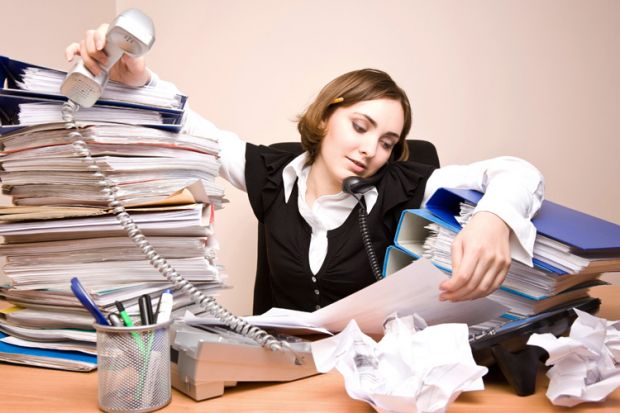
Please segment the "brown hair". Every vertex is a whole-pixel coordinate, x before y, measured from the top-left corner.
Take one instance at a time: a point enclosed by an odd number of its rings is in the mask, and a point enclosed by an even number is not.
[[[302,146],[309,154],[308,164],[312,164],[319,153],[322,140],[326,133],[325,127],[329,118],[336,108],[340,106],[348,107],[359,102],[384,98],[393,99],[400,102],[404,113],[404,123],[399,140],[393,150],[397,160],[407,160],[409,154],[405,139],[411,127],[411,109],[409,101],[405,93],[393,80],[387,73],[376,69],[362,69],[343,74],[330,82],[320,91],[317,97],[304,113],[299,116],[298,129],[301,135]]]

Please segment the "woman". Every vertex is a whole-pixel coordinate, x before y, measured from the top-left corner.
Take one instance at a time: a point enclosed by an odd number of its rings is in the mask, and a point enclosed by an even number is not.
[[[192,111],[188,111],[183,129],[190,134],[218,136],[221,147],[221,175],[239,188],[247,191],[254,213],[265,226],[274,306],[312,311],[371,284],[374,280],[361,240],[355,210],[358,202],[350,195],[342,192],[342,182],[347,176],[373,177],[374,188],[364,195],[373,244],[377,251],[383,251],[392,242],[398,218],[403,209],[420,207],[438,187],[465,187],[486,192],[469,224],[460,233],[452,246],[453,276],[440,285],[442,300],[467,300],[484,296],[497,289],[505,277],[510,263],[511,229],[513,255],[523,261],[530,262],[535,230],[529,221],[542,202],[543,185],[540,173],[525,161],[507,157],[461,166],[444,167],[434,171],[426,165],[397,161],[407,159],[407,146],[404,141],[411,125],[411,110],[407,96],[385,72],[366,69],[345,74],[327,84],[299,120],[298,127],[305,153],[298,157],[262,146],[246,143],[230,132],[221,131]],[[103,50],[107,24],[88,32],[84,40],[66,47],[67,60],[79,54],[93,74],[99,74],[99,64],[107,60]],[[148,85],[168,87],[146,68],[143,60],[124,56],[110,71],[110,78],[134,86]]]

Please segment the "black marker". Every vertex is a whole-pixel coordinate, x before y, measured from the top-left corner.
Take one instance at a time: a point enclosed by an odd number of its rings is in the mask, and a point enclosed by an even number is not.
[[[151,300],[150,296],[148,294],[144,294],[139,298],[138,305],[139,303],[140,316],[142,325],[147,325],[154,324],[155,322]]]

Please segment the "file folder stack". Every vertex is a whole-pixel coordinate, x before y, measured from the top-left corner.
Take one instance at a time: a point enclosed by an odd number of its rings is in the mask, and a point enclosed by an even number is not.
[[[533,221],[538,233],[534,248],[534,267],[513,260],[506,279],[498,291],[488,296],[511,308],[504,317],[508,319],[524,318],[562,306],[567,306],[588,298],[588,287],[602,283],[598,279],[603,272],[620,271],[620,226],[545,200],[541,209]],[[470,217],[474,207],[482,195],[476,191],[449,189],[440,189],[429,201],[426,209],[408,210],[403,212],[395,239],[395,244],[387,250],[383,273],[388,274],[421,256],[428,258],[439,268],[449,273],[451,269],[450,247],[457,233]]]
[[[0,113],[3,123],[0,133],[0,176],[3,192],[11,197],[13,206],[0,209],[0,257],[4,258],[0,271],[0,296],[6,300],[0,312],[0,360],[74,370],[95,369],[95,334],[92,327],[93,320],[71,292],[69,279],[77,276],[104,313],[112,312],[116,300],[123,302],[130,315],[138,315],[138,297],[148,293],[156,306],[163,290],[173,287],[147,260],[110,211],[94,176],[75,152],[65,124],[54,122],[64,98],[56,93],[65,74],[0,57],[0,77],[7,87],[0,89]],[[209,296],[224,287],[225,274],[217,262],[217,243],[213,229],[214,212],[225,202],[223,189],[214,182],[219,166],[217,141],[179,133],[185,97],[176,93],[132,89],[118,85],[111,87],[77,126],[99,166],[118,187],[118,198],[158,252],[182,275]],[[175,122],[156,124],[157,128],[138,126],[149,122],[133,117],[137,109],[154,116],[174,114]],[[181,312],[192,305],[188,296],[177,291],[174,295],[174,311]],[[23,99],[36,102],[37,117],[20,125],[27,107],[20,104]],[[130,121],[106,113],[110,107],[132,116]],[[116,123],[95,121],[103,113]],[[80,358],[85,354],[92,359],[84,365]],[[52,115],[39,117],[41,107]]]
[[[42,123],[61,122],[60,107],[66,98],[59,93],[60,86],[66,75],[65,72],[50,69],[0,56],[0,83],[7,85],[0,90],[0,134],[5,133],[31,125]],[[187,98],[176,91],[150,87],[134,88],[109,81],[100,100],[95,104],[95,108],[84,109],[76,114],[76,120],[103,121],[149,126],[171,131],[180,131],[183,111]]]

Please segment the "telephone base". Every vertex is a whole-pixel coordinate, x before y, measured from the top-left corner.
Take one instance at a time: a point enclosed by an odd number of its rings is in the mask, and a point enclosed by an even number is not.
[[[184,377],[178,369],[177,364],[173,363],[171,365],[171,379],[173,388],[178,390],[197,401],[223,396],[225,387],[235,386],[238,382],[232,382],[226,383],[222,381],[196,383],[187,376]]]
[[[209,333],[187,326],[179,326],[173,330],[175,336],[171,351],[171,374],[173,387],[197,401],[222,396],[226,387],[233,387],[239,382],[286,382],[318,374],[311,353],[309,343],[305,341],[289,342],[298,357],[303,358],[303,364],[296,364],[294,355],[289,351],[271,351],[241,337],[237,338]]]

